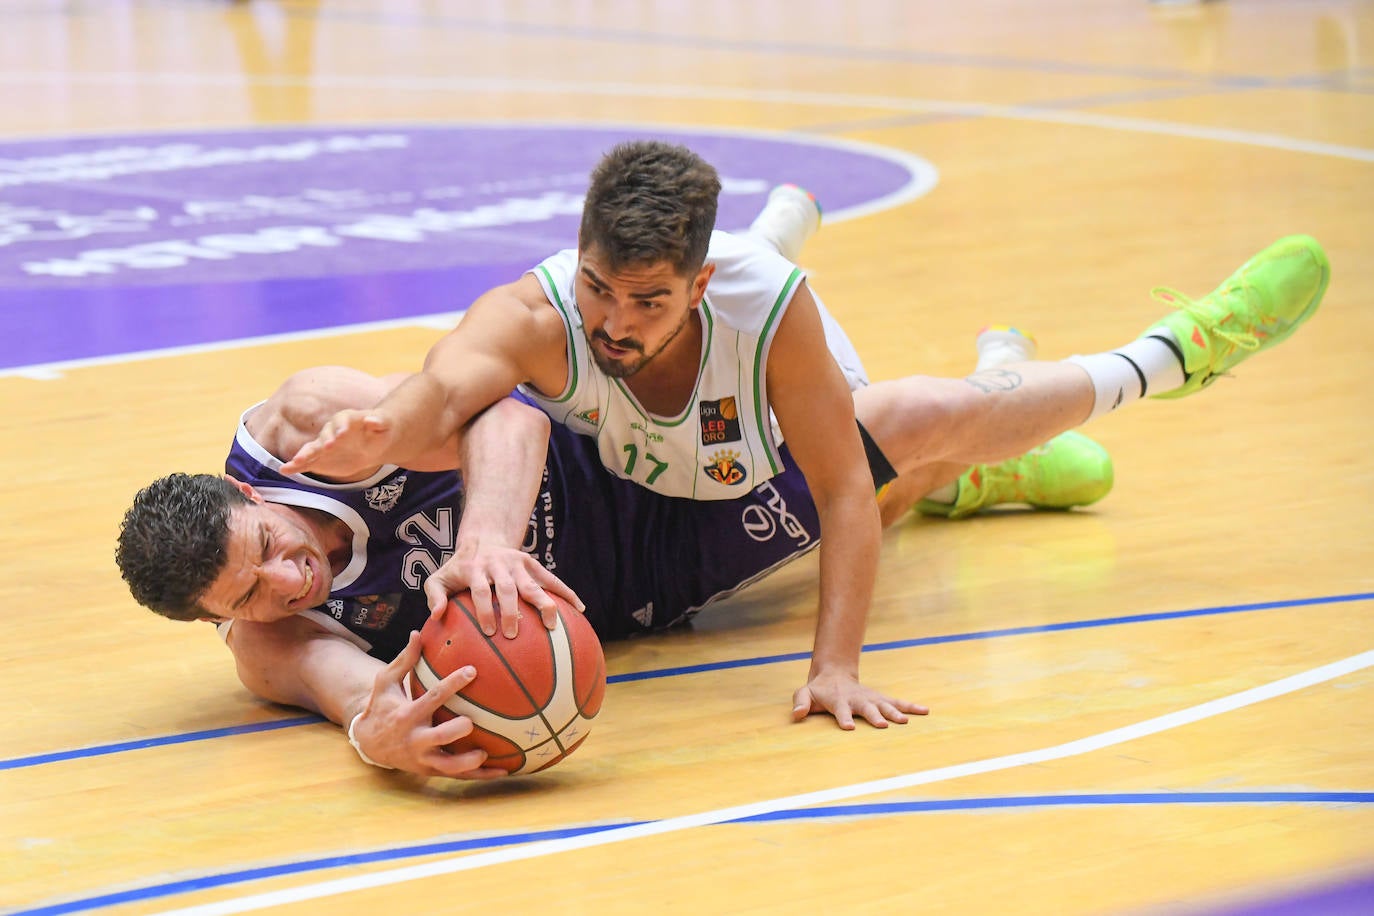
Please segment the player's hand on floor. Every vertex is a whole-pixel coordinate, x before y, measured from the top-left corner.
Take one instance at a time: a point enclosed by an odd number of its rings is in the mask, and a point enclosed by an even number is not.
[[[926,715],[929,711],[927,707],[912,702],[889,697],[862,684],[850,674],[839,672],[822,672],[814,675],[806,685],[795,692],[793,700],[793,721],[801,721],[812,713],[827,712],[833,716],[841,729],[852,730],[855,726],[855,716],[861,717],[875,727],[884,729],[890,723],[906,724],[909,715]]]
[[[585,611],[585,606],[572,589],[525,551],[510,547],[481,544],[460,544],[456,554],[425,580],[424,587],[431,615],[441,616],[451,596],[470,588],[479,624],[486,635],[496,634],[497,609],[519,608],[517,596],[539,611],[543,624],[551,630],[556,626],[557,606],[550,594],[558,595],[579,611]],[[519,612],[500,614],[501,632],[512,639],[518,634]]]
[[[365,709],[354,725],[353,736],[367,757],[380,764],[423,776],[441,776],[465,779],[488,779],[506,775],[507,770],[483,766],[488,755],[483,749],[451,754],[444,746],[471,733],[473,723],[464,715],[437,725],[433,724],[433,714],[446,700],[475,679],[476,673],[471,666],[459,668],[421,695],[411,700],[402,684],[421,656],[420,634],[412,632],[406,648],[378,674]]]
[[[385,457],[394,443],[393,429],[389,418],[373,409],[368,410],[347,409],[338,412],[323,426],[313,439],[300,448],[282,467],[283,473],[290,474],[309,472],[323,477],[346,477],[370,471],[386,463]]]

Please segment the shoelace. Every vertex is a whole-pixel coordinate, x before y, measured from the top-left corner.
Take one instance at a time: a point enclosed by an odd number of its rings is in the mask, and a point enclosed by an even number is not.
[[[1222,326],[1234,313],[1229,314],[1219,321],[1215,321],[1202,304],[1173,288],[1160,286],[1151,290],[1151,296],[1156,299],[1173,305],[1185,312],[1213,336],[1225,340],[1237,348],[1254,351],[1261,347],[1261,337],[1253,330],[1231,330]],[[1248,286],[1242,282],[1234,284],[1213,294],[1219,297],[1237,292],[1243,296],[1249,296]]]

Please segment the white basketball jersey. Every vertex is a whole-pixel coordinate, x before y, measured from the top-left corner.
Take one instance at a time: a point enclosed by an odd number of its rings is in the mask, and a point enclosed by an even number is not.
[[[707,260],[717,266],[699,310],[703,333],[700,369],[694,389],[682,413],[669,418],[646,411],[621,380],[604,375],[591,357],[575,297],[577,250],[564,250],[541,263],[532,272],[563,319],[567,330],[569,375],[565,389],[552,398],[526,386],[522,389],[556,421],[598,440],[600,459],[610,471],[664,495],[701,500],[731,499],[742,495],[782,471],[778,447],[782,440],[768,404],[765,368],[774,333],[804,275],[799,268],[756,240],[714,231]],[[831,349],[853,389],[868,383],[854,347],[822,306],[821,313]]]

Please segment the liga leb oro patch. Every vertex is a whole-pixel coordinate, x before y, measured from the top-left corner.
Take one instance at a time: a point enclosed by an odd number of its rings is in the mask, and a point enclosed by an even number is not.
[[[699,407],[701,441],[702,445],[712,445],[741,440],[741,436],[736,399],[733,395],[714,401],[701,401]]]

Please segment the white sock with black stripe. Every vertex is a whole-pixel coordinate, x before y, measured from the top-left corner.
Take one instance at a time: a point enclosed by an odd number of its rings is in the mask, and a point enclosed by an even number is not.
[[[1070,356],[1066,361],[1076,364],[1087,372],[1093,384],[1095,398],[1090,420],[1151,394],[1160,394],[1184,385],[1185,377],[1180,348],[1170,333],[1165,328],[1157,328],[1148,335],[1106,353]]]

